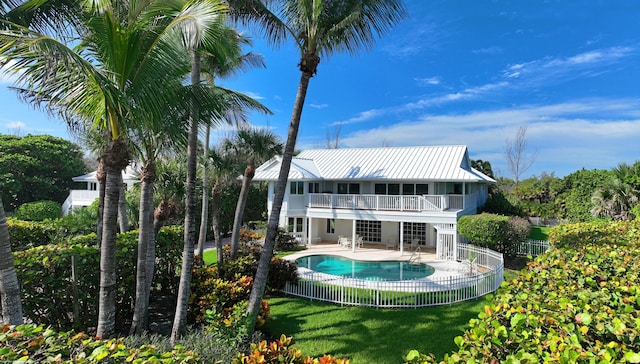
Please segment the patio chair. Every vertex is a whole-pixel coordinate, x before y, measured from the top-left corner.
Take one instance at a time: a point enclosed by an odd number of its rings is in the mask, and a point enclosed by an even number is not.
[[[361,248],[362,248],[363,244],[363,237],[359,236],[358,236],[355,241],[356,247]]]
[[[342,247],[351,247],[351,242],[348,238],[344,237],[340,237],[339,240],[339,245]]]
[[[421,239],[417,237],[413,237],[415,238],[412,238],[409,245],[409,249],[411,249],[415,251],[418,247],[420,240]]]

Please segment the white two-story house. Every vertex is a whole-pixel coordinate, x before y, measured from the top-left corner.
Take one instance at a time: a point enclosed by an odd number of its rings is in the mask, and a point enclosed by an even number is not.
[[[382,247],[404,250],[408,248],[434,249],[440,259],[450,259],[458,241],[456,231],[458,218],[464,215],[473,214],[484,204],[488,196],[488,185],[495,183],[493,179],[472,168],[466,146],[421,146],[415,147],[320,149],[304,151],[293,158],[279,223],[307,244],[323,241],[338,241],[339,236],[349,237],[354,241],[358,235],[367,244],[378,244]],[[254,181],[268,181],[268,206],[270,214],[282,157],[276,157],[257,168]]]
[[[80,176],[73,177],[72,180],[83,184],[84,189],[75,189],[70,191],[69,195],[62,206],[63,215],[69,214],[72,210],[83,207],[90,206],[95,200],[99,198],[99,183],[96,175],[96,171]],[[131,189],[135,184],[139,182],[137,173],[132,166],[128,166],[122,173],[123,182],[127,185],[127,190]]]

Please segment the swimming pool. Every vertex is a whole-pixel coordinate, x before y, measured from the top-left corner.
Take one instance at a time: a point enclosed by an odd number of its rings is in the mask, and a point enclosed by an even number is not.
[[[310,255],[296,260],[299,267],[303,267],[321,273],[365,280],[386,281],[392,281],[411,280],[428,277],[434,273],[435,269],[429,265],[423,264],[409,263],[405,261],[360,261],[332,255]]]

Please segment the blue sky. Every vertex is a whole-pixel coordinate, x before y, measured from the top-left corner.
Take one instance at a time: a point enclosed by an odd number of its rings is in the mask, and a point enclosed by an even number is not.
[[[340,129],[340,147],[365,147],[431,145],[468,145],[471,158],[490,161],[497,176],[511,177],[505,159],[504,147],[507,139],[513,139],[521,126],[526,126],[530,155],[536,154],[535,162],[525,176],[553,173],[560,178],[579,169],[609,169],[622,162],[632,163],[640,158],[640,31],[637,25],[640,1],[630,1],[476,1],[472,0],[440,1],[406,0],[409,18],[377,42],[374,49],[354,57],[338,55],[322,60],[316,76],[311,80],[298,139],[298,149],[325,148],[328,133]],[[228,87],[252,95],[271,109],[274,116],[252,115],[251,124],[269,128],[285,138],[300,74],[297,65],[299,57],[291,44],[274,51],[255,37],[255,51],[264,55],[268,68],[250,71],[224,83]],[[19,102],[8,88],[9,79],[0,80],[0,133],[39,134],[44,133],[69,138],[64,123]]]

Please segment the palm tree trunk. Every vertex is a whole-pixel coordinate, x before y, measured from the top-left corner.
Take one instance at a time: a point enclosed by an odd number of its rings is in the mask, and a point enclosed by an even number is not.
[[[139,228],[138,251],[136,277],[136,294],[132,324],[130,330],[130,334],[142,334],[147,330],[148,324],[148,313],[150,290],[150,276],[147,270],[149,266],[149,246],[155,244],[153,190],[153,186],[155,179],[155,162],[149,161],[142,171],[141,176],[141,186]]]
[[[2,201],[0,198],[0,301],[2,309],[2,324],[19,325],[23,323],[23,314],[21,302],[21,295],[19,283],[15,269],[13,256],[10,243],[8,227]]]
[[[96,174],[96,177],[98,181],[99,192],[98,213],[97,229],[96,233],[97,237],[97,244],[100,245],[102,241],[103,218],[104,212],[104,206],[106,182],[106,173],[104,167],[104,163],[102,158],[99,158]]]
[[[126,189],[126,184],[122,183],[120,190],[119,200],[118,215],[118,220],[120,232],[123,233],[128,231],[129,227],[127,212]]]
[[[236,259],[239,245],[240,232],[241,224],[242,226],[243,215],[248,197],[250,185],[255,174],[255,166],[251,165],[248,165],[245,170],[243,181],[235,212],[234,219],[231,242],[231,254],[230,258],[232,261]]]
[[[99,308],[97,336],[101,338],[110,338],[115,332],[115,301],[117,277],[116,270],[116,259],[115,261],[117,222],[118,202],[122,180],[120,169],[106,166],[106,174],[105,193],[103,223],[100,264],[100,281]]]
[[[204,246],[207,238],[209,198],[208,164],[206,160],[208,152],[210,133],[210,125],[207,124],[205,135],[204,155],[205,159],[202,168],[203,174],[202,203],[200,227],[197,250],[196,255],[202,256],[204,250]]]
[[[117,285],[116,262],[115,256],[116,248],[116,237],[119,195],[122,182],[122,170],[129,163],[127,146],[125,141],[120,138],[109,143],[105,150],[103,158],[106,175],[103,221],[100,264],[100,284],[97,331],[97,336],[101,338],[110,338],[115,332],[115,300]]]
[[[224,274],[223,270],[224,262],[223,246],[220,232],[219,228],[220,210],[220,204],[222,189],[221,183],[218,179],[212,188],[212,200],[211,205],[212,227],[217,254],[217,258],[218,276],[222,278]]]
[[[182,256],[182,267],[180,280],[175,314],[170,341],[173,345],[182,333],[186,325],[187,312],[194,257],[195,227],[195,212],[196,208],[195,197],[197,156],[197,144],[199,111],[195,101],[191,106],[191,117],[189,129],[189,136],[187,152],[188,157],[187,164],[187,173],[185,207],[184,246]],[[196,49],[191,50],[191,85],[198,85],[200,78],[200,57]]]
[[[272,258],[275,245],[275,241],[283,200],[285,194],[289,172],[296,142],[303,108],[309,83],[312,73],[308,72],[302,72],[290,123],[287,140],[284,151],[275,194],[271,212],[268,222],[267,232],[250,296],[247,311],[249,318],[249,322],[246,334],[250,336],[253,332],[263,297],[266,286],[270,264]]]

